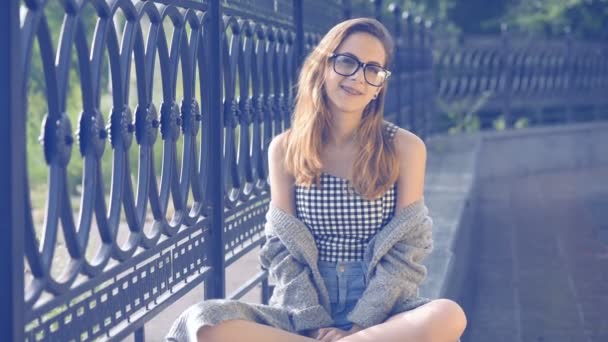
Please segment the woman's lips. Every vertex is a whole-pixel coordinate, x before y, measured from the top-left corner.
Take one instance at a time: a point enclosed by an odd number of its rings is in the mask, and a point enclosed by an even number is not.
[[[343,91],[350,95],[356,96],[361,95],[362,95],[362,93],[352,88],[345,86],[340,86]]]

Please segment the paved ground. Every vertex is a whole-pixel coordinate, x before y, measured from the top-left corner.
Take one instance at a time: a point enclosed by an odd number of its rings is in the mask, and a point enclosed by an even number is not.
[[[475,301],[474,308],[469,314],[469,327],[463,342],[491,341],[496,342],[568,341],[579,342],[608,342],[608,227],[608,167],[593,169],[544,174],[515,179],[498,180],[484,185],[480,199],[480,216],[478,222],[478,246],[476,268],[471,280]]]
[[[522,178],[497,180],[485,185],[479,201],[481,211],[477,228],[478,245],[476,271],[471,278],[471,288],[474,293],[475,305],[469,314],[469,328],[462,342],[564,342],[608,342],[608,237],[608,185],[608,168],[594,169],[544,174]],[[146,325],[146,341],[161,341],[171,323],[183,309],[204,297],[200,288],[184,297]],[[227,269],[228,294],[257,270],[257,250]],[[243,299],[256,302],[260,296],[257,289]]]
[[[148,342],[159,342],[164,341],[164,337],[175,319],[185,309],[204,298],[204,291],[202,283],[199,287],[192,291],[170,306],[157,316],[145,325],[145,340]],[[253,251],[247,254],[228,267],[226,271],[226,294],[229,295],[249,279],[256,275],[259,270],[258,261],[258,249],[254,249]],[[260,303],[261,291],[259,287],[254,289],[242,298],[243,301]],[[124,341],[134,341],[132,336]]]

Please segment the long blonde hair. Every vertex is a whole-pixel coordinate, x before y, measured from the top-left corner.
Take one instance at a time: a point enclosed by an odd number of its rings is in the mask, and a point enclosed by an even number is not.
[[[377,20],[369,18],[357,18],[342,22],[333,27],[321,40],[316,48],[309,54],[304,62],[299,75],[297,92],[291,126],[286,135],[285,167],[293,175],[297,184],[310,186],[314,183],[320,186],[321,162],[320,156],[323,146],[328,140],[332,124],[332,118],[327,105],[328,100],[324,88],[325,81],[324,74],[329,62],[327,53],[335,51],[342,42],[351,34],[361,32],[370,34],[380,40],[384,47],[386,58],[385,65],[388,65],[392,56],[394,43],[387,29]],[[361,146],[352,167],[358,172],[353,173],[352,186],[363,197],[367,199],[377,198],[390,188],[397,179],[399,174],[398,162],[395,149],[383,127],[383,120],[384,101],[388,84],[384,84],[376,99],[371,101],[364,109],[360,125],[355,133],[355,141]]]

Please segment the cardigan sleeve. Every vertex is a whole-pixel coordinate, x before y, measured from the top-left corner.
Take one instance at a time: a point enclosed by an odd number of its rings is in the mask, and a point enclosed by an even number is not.
[[[296,331],[308,330],[331,325],[333,321],[326,309],[319,302],[319,294],[311,279],[311,272],[310,267],[295,258],[276,235],[267,234],[265,242],[261,250],[259,258],[262,267],[267,269],[276,283],[268,305],[281,307],[288,310]]]
[[[386,320],[398,301],[405,299],[415,299],[418,295],[418,287],[426,275],[426,267],[420,262],[431,253],[433,247],[432,234],[432,221],[430,217],[426,216],[421,222],[400,240],[395,243],[379,261],[367,282],[366,289],[353,310],[347,317],[350,321],[364,328],[379,324]]]

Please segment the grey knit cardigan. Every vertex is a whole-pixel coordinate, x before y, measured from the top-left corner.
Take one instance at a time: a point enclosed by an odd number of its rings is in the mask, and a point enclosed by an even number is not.
[[[266,215],[265,235],[266,239],[259,256],[261,265],[269,271],[276,284],[268,305],[222,299],[206,300],[192,306],[182,313],[173,324],[166,337],[167,341],[197,341],[196,334],[201,327],[216,324],[228,320],[237,319],[253,321],[303,335],[311,329],[333,326],[328,293],[317,266],[318,252],[312,233],[301,220],[271,204]],[[364,328],[381,323],[392,315],[412,309],[430,301],[418,296],[418,287],[426,275],[426,269],[420,261],[429,254],[433,248],[432,233],[432,220],[428,215],[428,210],[422,198],[399,211],[369,242],[364,255],[364,264],[366,268],[366,289],[347,319]]]

